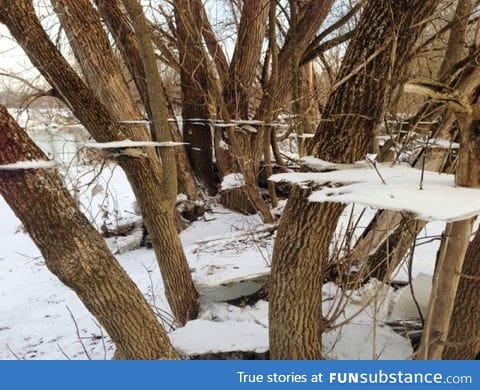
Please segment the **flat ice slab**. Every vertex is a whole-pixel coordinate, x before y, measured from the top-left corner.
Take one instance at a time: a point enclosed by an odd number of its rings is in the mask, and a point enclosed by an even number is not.
[[[89,142],[85,144],[85,147],[99,149],[119,149],[141,147],[172,147],[185,145],[187,143],[168,141],[164,142],[144,141],[134,141],[129,139],[125,139],[127,140],[108,142],[101,143],[95,142]]]
[[[398,211],[404,210],[416,214],[419,218],[429,221],[454,221],[466,219],[480,214],[480,189],[457,187],[454,181],[454,175],[444,174],[428,171],[424,171],[423,189],[420,189],[421,171],[406,165],[395,165],[387,164],[376,164],[376,169],[370,166],[360,165],[356,167],[325,172],[291,173],[273,175],[270,179],[276,182],[288,182],[300,185],[316,184],[325,187],[313,191],[309,198],[310,202],[326,202],[355,203],[374,208]]]
[[[10,164],[0,165],[0,171],[30,170],[33,169],[48,169],[56,167],[56,162],[48,160],[27,160],[25,161],[20,161]]]
[[[189,321],[185,326],[170,333],[170,339],[179,353],[186,356],[199,355],[210,353],[230,352],[237,351],[262,353],[268,351],[268,329],[252,321],[231,321],[219,322],[197,319],[198,320]]]

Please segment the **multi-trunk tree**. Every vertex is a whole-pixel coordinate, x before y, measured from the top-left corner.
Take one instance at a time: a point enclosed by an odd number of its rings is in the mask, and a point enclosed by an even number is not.
[[[129,123],[122,125],[119,121],[133,121],[142,119],[131,102],[124,80],[114,59],[106,36],[101,27],[99,19],[89,2],[85,2],[84,7],[78,9],[79,3],[70,4],[62,19],[67,20],[69,13],[76,16],[68,19],[71,24],[67,25],[66,30],[71,32],[72,45],[85,71],[85,77],[95,84],[93,89],[89,88],[75,72],[52,43],[37,18],[31,0],[23,0],[15,2],[1,1],[0,22],[4,23],[36,67],[78,119],[98,142],[106,142],[123,140],[129,138],[133,140],[147,140],[151,138],[145,127]],[[162,163],[153,149],[145,152],[141,157],[126,154],[118,156],[118,163],[125,171],[137,198],[157,256],[165,286],[167,298],[175,317],[181,325],[189,319],[196,317],[198,303],[189,268],[174,223],[173,215],[176,196],[176,176],[173,152],[166,150],[161,153]],[[161,133],[162,140],[171,139],[164,132],[168,131],[168,121],[165,113],[152,117],[154,132]],[[160,103],[153,108],[162,110],[161,89],[156,89]],[[80,29],[75,29],[75,18],[85,22]],[[147,69],[143,60],[145,73]]]
[[[327,161],[342,163],[351,163],[364,158],[373,141],[375,127],[384,112],[386,99],[398,80],[396,78],[404,64],[406,57],[419,34],[425,26],[425,18],[433,13],[437,0],[407,2],[369,0],[366,5],[354,35],[345,54],[334,88],[329,97],[311,148],[314,156]],[[311,190],[295,188],[291,191],[285,211],[280,222],[273,253],[270,292],[270,354],[273,359],[321,359],[321,337],[325,327],[321,309],[322,301],[321,297],[323,266],[328,257],[329,245],[343,207],[337,204],[311,204],[306,198]]]
[[[88,309],[105,329],[116,346],[115,356],[120,359],[172,359],[178,357],[162,327],[151,308],[136,285],[129,277],[110,252],[104,240],[78,208],[77,204],[67,190],[59,173],[53,168],[37,168],[37,162],[47,162],[47,157],[18,125],[4,107],[0,105],[0,193],[19,219],[41,252],[50,271],[75,292]],[[22,162],[32,169],[22,168],[12,169],[11,165]],[[10,164],[10,169],[4,168]]]

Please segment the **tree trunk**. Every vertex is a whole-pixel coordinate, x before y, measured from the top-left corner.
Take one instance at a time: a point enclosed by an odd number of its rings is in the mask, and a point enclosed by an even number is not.
[[[375,126],[383,112],[388,90],[395,85],[395,75],[404,65],[404,59],[423,27],[421,20],[432,12],[437,2],[433,0],[425,1],[415,0],[407,3],[395,1],[371,0],[366,5],[355,34],[347,50],[339,72],[337,86],[328,99],[322,121],[317,129],[312,147],[315,156],[328,161],[343,163],[351,163],[363,158],[371,146]],[[299,317],[295,316],[297,302],[308,307],[321,305],[321,283],[315,284],[316,288],[302,289],[307,282],[305,275],[312,280],[320,280],[322,275],[322,263],[327,260],[329,244],[342,208],[335,204],[312,204],[309,218],[301,218],[303,201],[294,200],[298,194],[290,197],[289,202],[296,202],[287,208],[292,209],[283,216],[277,237],[289,237],[289,231],[301,232],[301,239],[276,239],[272,263],[272,282],[270,288],[270,355],[274,359],[309,358],[321,358],[321,336],[324,326],[321,316],[312,317],[306,312]],[[312,346],[302,336],[305,332],[318,334],[318,343]],[[295,324],[287,329],[277,324],[284,324],[295,318]],[[298,301],[292,304],[289,297],[294,294]],[[315,256],[309,254],[314,250]]]
[[[179,238],[175,231],[168,237],[174,227],[173,222],[177,192],[177,181],[175,157],[175,151],[170,147],[160,148],[160,155],[162,163],[162,181],[161,190],[165,200],[159,207],[164,207],[168,213],[168,218],[164,221],[163,240],[167,241],[164,247],[169,249],[173,262],[167,263],[166,259],[161,259],[167,264],[160,264],[165,285],[167,298],[171,304],[174,315],[183,324],[190,319],[196,318],[198,309],[198,295],[194,287],[189,267]],[[157,66],[149,27],[141,6],[137,0],[123,0],[133,25],[138,41],[146,78],[148,98],[150,103],[155,137],[156,141],[165,142],[172,141],[168,120],[166,99],[162,93],[163,88]]]
[[[247,5],[249,18],[242,18],[240,25],[240,30],[251,31],[251,35],[240,36],[235,52],[230,69],[229,78],[234,84],[230,87],[227,81],[227,89],[224,94],[230,110],[234,110],[233,115],[247,115],[249,94],[247,88],[251,89],[251,83],[255,74],[255,64],[259,62],[261,43],[264,35],[269,6],[268,1],[252,1],[244,3],[244,9]],[[267,121],[269,116],[275,117],[279,108],[287,98],[292,81],[291,70],[291,59],[295,50],[302,54],[315,35],[319,27],[325,19],[333,3],[332,0],[323,1],[320,7],[317,1],[309,0],[305,2],[298,2],[299,12],[299,25],[295,27],[297,32],[295,40],[292,36],[292,27],[287,35],[284,45],[278,55],[278,63],[279,75],[272,80],[276,86],[267,86],[266,91],[275,91],[275,95],[265,94],[255,115],[256,119]],[[233,146],[234,153],[240,166],[240,170],[245,178],[245,190],[254,206],[260,213],[264,222],[271,223],[274,219],[267,204],[260,195],[257,184],[261,157],[265,150],[264,143],[268,136],[269,129],[258,127],[256,134],[233,135],[239,138],[239,147]],[[258,29],[246,29],[250,25],[254,25],[254,22]],[[255,51],[250,47],[257,47],[259,53],[253,57]],[[263,36],[257,33],[263,30]],[[243,28],[242,21],[246,22]],[[244,41],[249,43],[239,44]],[[258,42],[258,47],[254,44]]]
[[[175,17],[177,28],[177,37],[179,54],[182,102],[183,134],[184,141],[188,143],[186,147],[191,164],[196,175],[206,188],[210,194],[215,194],[217,190],[213,168],[213,143],[211,126],[209,122],[210,116],[208,95],[211,88],[207,67],[206,53],[203,47],[202,36],[195,21],[202,18],[201,8],[203,4],[197,4],[199,0],[174,0],[174,7]]]
[[[223,100],[230,119],[249,119],[249,107],[258,67],[260,60],[262,44],[265,37],[269,0],[248,0],[243,3],[242,12],[238,29],[238,35],[232,59],[223,91]],[[248,154],[252,146],[251,141],[256,136],[248,132],[243,133],[232,130],[227,132],[228,138],[223,136],[223,141],[229,144],[228,151],[216,156],[220,170],[226,174],[239,172],[244,176],[245,186],[222,193],[222,203],[228,207],[235,209],[255,210],[259,212],[264,222],[269,223],[274,221],[268,205],[260,194],[258,186],[258,172],[251,171],[249,167],[250,162]]]
[[[480,230],[478,230],[474,238],[470,243],[467,249],[454,304],[447,341],[442,357],[444,360],[453,360],[457,359],[470,360],[478,359],[480,352],[480,305],[479,294],[480,272]]]
[[[323,204],[311,203],[306,199],[312,191],[294,187],[291,191],[288,201],[279,224],[273,252],[269,296],[269,314],[270,358],[275,359],[321,359],[321,338],[325,324],[323,320],[321,311],[322,299],[321,291],[323,282],[322,267],[328,252],[328,246],[332,237],[331,221],[336,221],[341,214],[343,207],[338,204]],[[310,234],[309,229],[315,229],[315,234]],[[294,221],[303,221],[295,224]]]
[[[468,244],[469,239],[472,229],[474,218],[456,222],[448,223],[445,231],[439,251],[427,318],[423,331],[421,345],[417,353],[417,359],[438,360],[442,359],[443,352],[447,338],[451,319],[454,308],[455,296],[457,290],[463,263]]]
[[[427,319],[424,328],[421,345],[417,355],[419,359],[441,359],[444,351],[452,318],[457,291],[461,276],[464,261],[472,230],[474,218],[448,223],[440,247],[437,263]],[[476,106],[463,106],[460,111],[456,105],[453,106],[461,127],[461,144],[455,178],[458,186],[480,188],[480,139],[478,135],[478,129],[480,122],[480,108]]]
[[[133,132],[132,126],[121,126],[92,91],[86,86],[61,55],[49,39],[35,15],[31,0],[12,1],[0,0],[1,11],[0,21],[6,24],[15,40],[20,44],[34,65],[51,85],[94,138],[99,142],[121,141],[129,137],[135,140],[147,140],[144,128],[140,134],[138,128]],[[164,176],[158,157],[151,151],[146,150],[146,157],[133,157],[126,155],[120,155],[117,161],[125,171],[137,198],[147,227],[149,231],[165,285],[166,295],[176,319],[182,324],[190,318],[195,318],[197,313],[197,294],[194,288],[189,268],[177,233],[173,221],[175,194],[169,193],[163,194],[161,190],[167,185],[163,179],[172,180],[168,174]],[[113,106],[122,102],[111,101]],[[100,41],[94,41],[96,45]]]
[[[408,223],[402,218],[402,213],[385,210],[380,210],[365,232],[356,244],[353,253],[353,258],[362,263],[366,263],[360,275],[361,279],[369,276],[372,270],[377,269],[372,275],[380,280],[385,280],[391,275],[386,272],[393,272],[396,266],[402,261],[408,250],[413,244],[417,236],[425,226],[427,222],[412,220]],[[437,79],[442,82],[446,82],[452,78],[451,68],[461,58],[465,48],[465,41],[468,18],[473,8],[473,0],[459,0],[452,22],[452,26],[444,57],[437,74]],[[432,171],[447,172],[451,169],[451,165],[447,158],[449,150],[429,150],[425,148],[418,156],[414,165],[420,168],[424,158],[424,169]],[[455,116],[452,112],[446,111],[444,119],[435,133],[435,138],[451,139],[451,129],[456,121]],[[472,92],[472,84],[477,85],[477,80],[467,73],[462,75],[455,83],[466,93]],[[425,113],[427,109],[431,109],[432,102],[427,102],[417,113],[413,122],[425,120]],[[385,258],[387,245],[389,256]],[[385,267],[388,262],[391,266]]]
[[[269,9],[269,0],[244,0],[242,9],[242,13],[238,30],[238,35],[224,90],[224,100],[230,114],[233,119],[248,119],[250,101],[261,53],[262,44],[265,37],[268,13]]]
[[[278,65],[279,73],[276,81],[275,96],[264,95],[255,115],[256,118],[263,119],[266,113],[271,110],[275,117],[278,113],[279,109],[285,105],[292,88],[294,80],[291,60],[297,52],[297,63],[313,39],[329,13],[333,3],[332,0],[322,1],[320,5],[317,0],[312,0],[302,1],[294,0],[303,5],[298,12],[299,26],[291,26],[288,32],[283,45],[278,55]]]
[[[54,169],[32,169],[5,171],[0,168],[0,193],[19,218],[44,257],[47,266],[64,284],[73,289],[80,299],[106,330],[116,346],[116,356],[125,359],[173,359],[178,357],[152,310],[136,286],[109,251],[103,239],[81,212],[63,184],[62,179]],[[46,160],[47,158],[20,127],[15,122],[4,107],[0,105],[0,165],[27,160]]]
[[[149,102],[145,74],[136,36],[133,30],[129,19],[117,0],[95,0],[97,7],[102,18],[106,23],[115,41],[129,72],[133,79],[138,92],[149,118],[153,118]],[[187,195],[190,200],[200,200],[199,193],[197,184],[184,147],[178,147],[176,150],[177,174],[178,182],[178,192]],[[173,126],[168,126],[171,131],[172,140],[181,143],[182,139],[178,129]],[[174,117],[175,115],[170,103],[168,104],[169,112],[169,117]]]
[[[445,55],[437,75],[439,80],[444,80],[449,74],[452,68],[460,59],[464,57],[465,49],[465,41],[467,30],[468,20],[473,10],[474,4],[474,0],[459,0],[455,11],[450,30],[450,34],[445,53]]]

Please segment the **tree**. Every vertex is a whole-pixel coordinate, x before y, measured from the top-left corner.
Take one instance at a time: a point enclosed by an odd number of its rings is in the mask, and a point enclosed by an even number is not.
[[[462,268],[472,229],[474,218],[462,220],[448,223],[440,246],[427,319],[424,328],[421,345],[417,356],[422,359],[441,359],[447,339],[452,313],[454,309],[455,297],[461,275]],[[468,98],[449,87],[440,83],[425,81],[418,81],[407,84],[409,91],[425,94],[433,99],[447,102],[458,118],[461,128],[461,145],[455,177],[456,186],[480,188],[480,144],[477,134],[477,126],[480,120],[480,111],[475,101],[472,105]]]
[[[120,266],[109,250],[104,240],[78,208],[75,202],[64,185],[61,176],[53,169],[27,169],[5,170],[3,166],[24,161],[46,161],[47,157],[33,142],[8,113],[5,107],[0,105],[0,194],[4,197],[44,256],[47,267],[66,285],[72,289],[109,334],[116,346],[116,357],[123,359],[172,359],[178,357],[167,336],[139,289]]]
[[[356,281],[360,281],[373,277],[385,281],[398,266],[414,243],[417,236],[425,226],[426,222],[407,216],[403,213],[381,210],[377,214],[356,244],[351,257],[363,264],[362,269]],[[465,52],[468,22],[473,6],[473,0],[460,0],[450,23],[450,33],[445,53],[436,75],[437,79],[442,82],[451,82],[458,87],[459,91],[471,95],[474,91],[478,82],[476,76],[471,74],[471,69],[460,71],[455,65]],[[449,172],[453,169],[451,159],[447,158],[449,150],[440,150],[433,154],[426,147],[417,157],[414,164],[419,168],[423,167],[428,170],[443,172]],[[455,116],[452,112],[444,110],[444,118],[434,131],[434,138],[450,139],[456,122]],[[432,104],[440,105],[438,102],[427,101],[413,118],[411,126],[415,128],[420,120],[424,121],[425,113],[429,111],[436,113],[437,111],[432,109]],[[477,56],[471,59],[471,66],[475,66]],[[378,248],[371,254],[373,248]],[[427,42],[432,38],[427,38]]]
[[[213,142],[211,126],[209,121],[211,117],[209,109],[209,93],[212,89],[208,69],[207,56],[203,46],[202,36],[198,24],[201,26],[203,16],[202,12],[203,6],[198,0],[175,0],[174,5],[178,49],[179,55],[182,102],[183,138],[188,144],[187,149],[190,160],[197,177],[201,180],[208,191],[213,194],[217,191],[213,166]]]
[[[311,150],[316,157],[329,161],[341,163],[351,163],[363,158],[371,146],[375,125],[382,115],[389,90],[395,85],[395,77],[404,65],[404,59],[424,26],[424,18],[431,14],[437,2],[432,0],[405,2],[370,0],[366,5],[353,37],[346,52],[333,89],[322,114],[322,121],[316,131]],[[279,225],[273,254],[270,291],[270,354],[273,359],[321,359],[321,336],[325,326],[321,312],[322,267],[328,256],[329,244],[343,207],[337,204],[310,204],[306,198],[311,190],[293,189]]]
[[[451,315],[447,340],[443,353],[442,358],[446,360],[453,360],[457,359],[470,360],[478,359],[480,352],[480,329],[478,325],[480,320],[480,302],[478,298],[479,291],[478,287],[480,271],[480,234],[478,229],[473,240],[469,243],[466,253],[455,298],[452,315]]]
[[[110,32],[114,38],[123,60],[128,70],[134,81],[137,90],[149,118],[153,117],[148,96],[146,78],[137,38],[132,28],[129,18],[118,0],[95,0],[99,12],[101,17],[106,23]],[[195,201],[200,199],[197,183],[184,148],[176,148],[176,154],[178,185],[178,192],[187,195],[189,199]],[[171,136],[174,141],[178,142],[183,141],[178,129],[173,126],[167,127],[171,132]],[[174,117],[175,115],[172,105],[167,100],[169,113],[169,117]],[[172,63],[175,60],[171,58],[169,64],[173,67]],[[163,88],[164,97],[168,98]],[[154,42],[158,42],[157,38]]]
[[[198,305],[197,299],[198,295],[193,285],[190,271],[173,222],[173,214],[176,195],[172,151],[165,151],[165,158],[162,165],[154,151],[150,150],[142,157],[125,154],[118,157],[118,163],[124,169],[137,197],[148,230],[150,234],[165,285],[166,295],[174,315],[179,323],[183,324],[189,319],[196,317]],[[36,67],[94,138],[99,142],[119,141],[128,138],[135,140],[149,139],[146,131],[134,126],[121,126],[113,114],[71,68],[49,39],[35,15],[31,0],[24,0],[13,2],[1,0],[0,22],[6,24],[12,35],[24,50]],[[103,45],[103,33],[97,29],[96,41],[90,41],[89,51],[84,52],[92,55],[92,63],[102,67],[96,75],[93,67],[88,70],[91,77],[98,77],[99,87],[104,85],[102,80],[112,63],[108,62],[110,47]],[[117,83],[113,89],[100,88],[110,105],[121,104],[128,104],[128,100],[120,102],[112,99],[120,90]],[[155,129],[165,129],[166,117],[158,121],[153,118]],[[92,42],[107,51],[98,50],[91,46]],[[130,120],[139,118],[130,116],[124,119]],[[87,13],[89,8],[81,8]]]

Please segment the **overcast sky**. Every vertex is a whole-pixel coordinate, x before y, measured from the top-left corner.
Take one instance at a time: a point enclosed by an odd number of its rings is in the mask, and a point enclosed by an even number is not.
[[[12,73],[31,80],[38,74],[22,50],[12,39],[6,27],[0,24],[0,73]],[[0,75],[0,82],[3,84],[8,83],[12,83],[12,81]],[[2,86],[0,83],[0,89]]]
[[[39,74],[30,62],[23,51],[13,40],[10,35],[8,30],[4,25],[0,24],[0,91],[7,85],[12,86],[18,85],[19,81],[8,77],[2,76],[1,73],[14,74],[30,81],[38,78]],[[58,32],[58,28],[51,28],[53,25],[58,23],[57,19],[49,16],[52,12],[50,0],[35,0],[34,5],[42,23],[46,28],[47,32],[52,31],[54,34]],[[222,19],[221,15],[225,14],[225,9],[218,0],[205,0],[206,9],[214,28],[217,20]],[[231,54],[229,48],[233,41],[231,37],[225,41],[221,43],[227,51],[227,55]],[[42,86],[38,81],[33,84]]]

